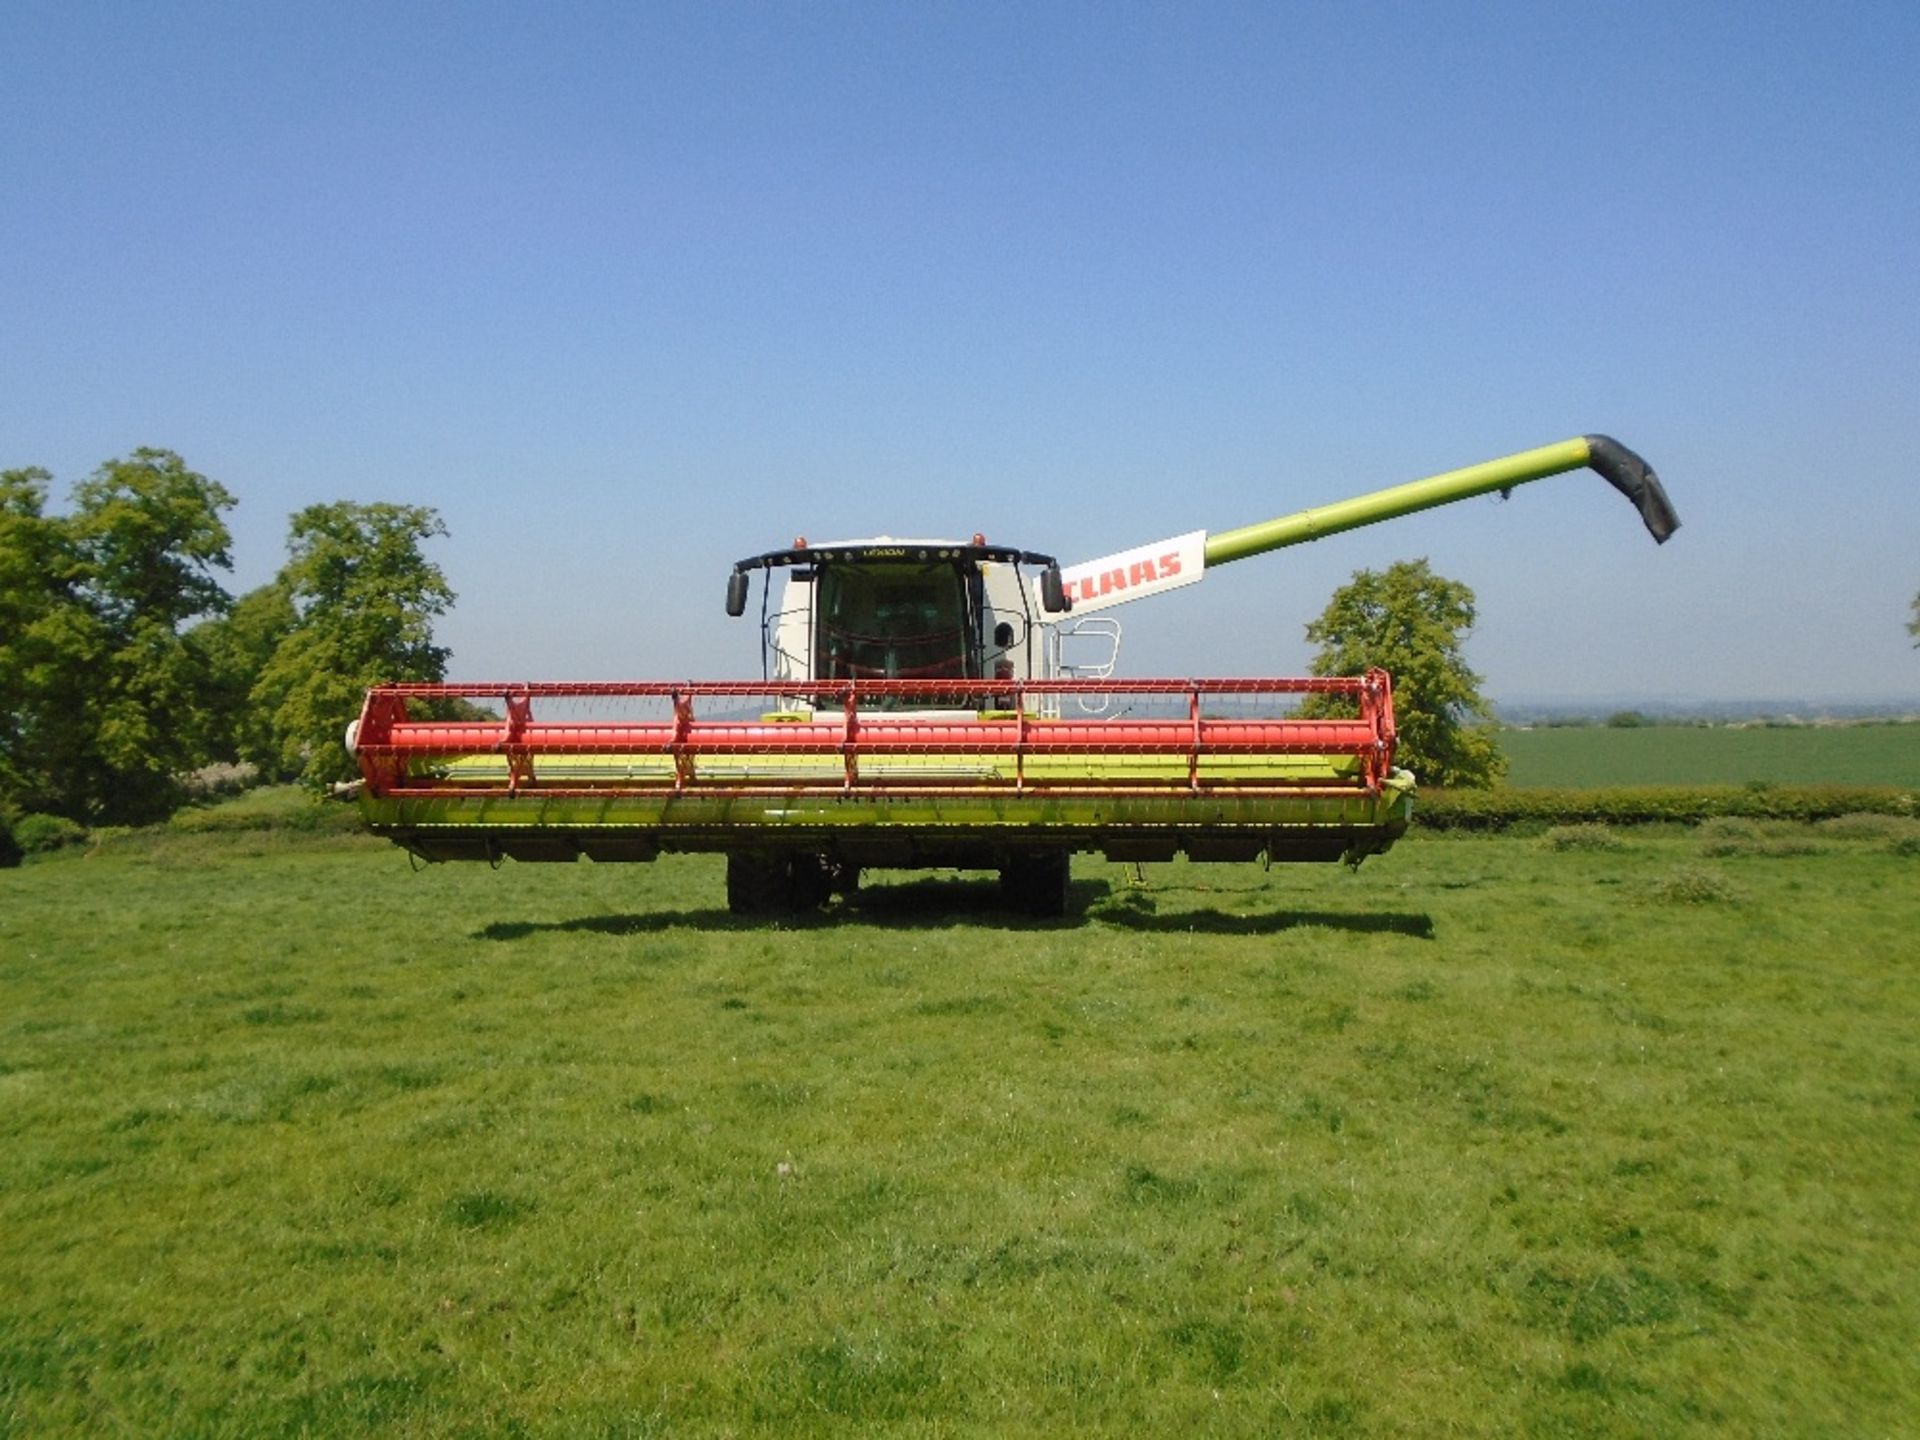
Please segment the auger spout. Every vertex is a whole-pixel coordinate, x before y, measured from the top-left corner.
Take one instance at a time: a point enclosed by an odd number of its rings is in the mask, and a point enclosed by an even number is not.
[[[1209,568],[1308,541],[1584,467],[1592,468],[1633,501],[1656,542],[1664,543],[1681,523],[1654,471],[1639,455],[1608,436],[1592,435],[1559,442],[1274,519],[1206,536],[1203,559]]]

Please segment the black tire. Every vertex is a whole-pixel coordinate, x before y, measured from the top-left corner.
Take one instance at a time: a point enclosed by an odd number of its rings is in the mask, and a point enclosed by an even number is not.
[[[801,853],[791,856],[789,900],[790,908],[797,913],[818,910],[825,905],[833,893],[836,872],[823,854]]]
[[[789,913],[792,907],[789,861],[785,855],[759,852],[738,852],[727,855],[727,898],[729,911],[736,916],[765,917]]]
[[[1071,855],[1067,851],[1014,854],[1001,871],[1000,882],[1003,901],[1010,908],[1022,914],[1048,918],[1060,917],[1067,913]]]
[[[739,917],[763,917],[812,913],[825,905],[832,894],[836,873],[824,856],[806,852],[795,853],[739,852],[727,855],[727,891],[729,911]]]

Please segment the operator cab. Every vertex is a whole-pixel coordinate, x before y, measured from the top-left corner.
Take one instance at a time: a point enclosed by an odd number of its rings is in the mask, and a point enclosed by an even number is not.
[[[1068,608],[1053,557],[988,544],[977,534],[970,543],[884,538],[810,545],[806,542],[737,562],[729,579],[726,610],[735,617],[745,612],[754,571],[767,576],[762,599],[763,674],[770,681],[1039,679],[1044,655],[1039,628],[1041,614]],[[788,583],[776,609],[772,597],[772,573],[784,570]],[[1035,584],[1022,575],[1021,566],[1039,567]]]

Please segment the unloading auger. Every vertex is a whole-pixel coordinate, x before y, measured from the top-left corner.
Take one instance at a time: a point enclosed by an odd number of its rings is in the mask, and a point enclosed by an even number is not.
[[[865,867],[947,867],[998,871],[1007,901],[1028,914],[1063,913],[1072,853],[1087,850],[1118,860],[1358,861],[1388,849],[1409,825],[1415,778],[1395,766],[1391,677],[1225,680],[1113,679],[1119,625],[1096,611],[1196,582],[1216,566],[1583,467],[1597,471],[1634,504],[1655,541],[1664,542],[1680,524],[1653,469],[1618,441],[1589,435],[1222,533],[1196,532],[1064,568],[1051,555],[971,541],[874,539],[791,546],[738,561],[727,582],[727,613],[743,616],[760,573],[763,678],[756,682],[396,684],[372,688],[348,739],[363,776],[359,799],[369,826],[424,860],[642,861],[682,850],[726,853],[729,908],[753,916],[809,910],[854,887]],[[1342,695],[1353,718],[1303,718],[1294,712],[1304,694]],[[489,719],[430,719],[451,700],[493,707]],[[779,570],[787,581],[776,606],[770,577]]]

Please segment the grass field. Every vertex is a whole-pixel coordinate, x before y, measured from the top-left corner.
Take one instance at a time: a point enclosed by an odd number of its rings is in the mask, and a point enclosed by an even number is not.
[[[1506,780],[1514,786],[1575,787],[1657,784],[1741,784],[1752,781],[1786,785],[1817,784],[1920,787],[1920,723],[1802,727],[1652,726],[1613,728],[1601,726],[1557,727],[1502,731],[1498,740],[1512,767]]]
[[[1798,831],[1411,839],[1361,870],[1157,866],[1138,890],[1120,867],[1082,860],[1068,921],[1014,922],[990,909],[991,886],[944,878],[876,887],[830,923],[762,931],[728,919],[717,862],[410,870],[398,851],[362,840],[281,832],[132,836],[0,876],[0,1433],[556,1435],[898,1434],[1911,1435],[1920,1407],[1920,862],[1893,822]]]

